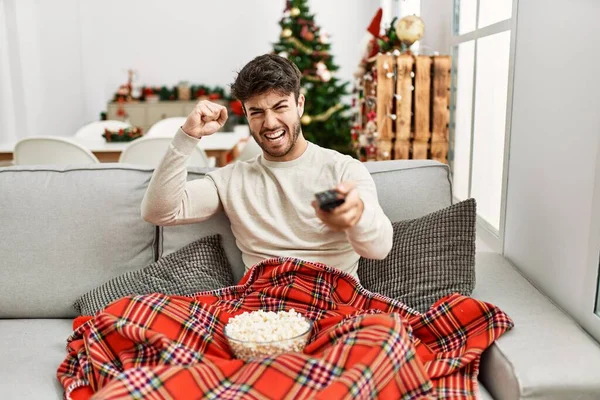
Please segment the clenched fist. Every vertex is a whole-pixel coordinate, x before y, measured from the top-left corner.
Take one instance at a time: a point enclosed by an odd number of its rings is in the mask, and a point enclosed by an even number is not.
[[[202,100],[195,106],[194,110],[190,113],[182,127],[182,130],[188,135],[197,138],[210,135],[218,131],[225,123],[228,117],[227,110],[224,106],[204,100]]]

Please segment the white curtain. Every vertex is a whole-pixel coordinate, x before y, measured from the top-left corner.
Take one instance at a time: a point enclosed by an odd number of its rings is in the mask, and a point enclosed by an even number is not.
[[[17,139],[16,129],[16,125],[14,109],[13,88],[11,73],[11,67],[9,59],[9,40],[8,36],[9,24],[9,17],[7,13],[12,10],[7,10],[8,6],[4,0],[0,0],[0,142],[11,142]]]
[[[41,111],[39,93],[40,87],[38,39],[36,26],[37,18],[35,0],[0,0],[0,142],[12,142],[35,134],[37,122]]]

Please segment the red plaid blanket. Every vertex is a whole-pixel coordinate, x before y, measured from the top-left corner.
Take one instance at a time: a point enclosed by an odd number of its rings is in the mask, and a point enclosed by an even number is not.
[[[344,399],[367,398],[397,399],[422,398],[475,398],[479,358],[483,350],[513,325],[509,317],[495,306],[460,295],[452,295],[439,301],[426,314],[418,314],[399,302],[367,291],[348,275],[330,267],[289,258],[266,260],[251,269],[238,285],[189,297],[157,294],[128,297],[118,300],[77,328],[68,339],[67,356],[56,374],[64,388],[66,398],[181,399],[186,398],[233,399]],[[315,322],[309,343],[303,353],[293,353],[245,362],[234,359],[223,333],[224,327],[230,317],[251,310],[287,310],[292,307]]]

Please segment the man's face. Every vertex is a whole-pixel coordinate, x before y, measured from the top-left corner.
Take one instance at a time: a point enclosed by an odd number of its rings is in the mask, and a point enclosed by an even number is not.
[[[294,94],[282,95],[271,91],[248,99],[244,104],[251,133],[255,140],[262,149],[267,160],[276,161],[290,161],[300,156],[305,149],[295,145],[301,134],[300,118],[304,108],[304,96],[300,94],[297,105]]]

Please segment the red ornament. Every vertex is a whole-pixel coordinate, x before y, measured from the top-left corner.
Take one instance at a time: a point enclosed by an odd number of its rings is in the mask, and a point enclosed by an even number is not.
[[[236,100],[231,102],[230,103],[229,105],[232,112],[234,114],[238,116],[242,116],[244,115],[243,106],[241,102],[242,101]]]
[[[367,115],[368,121],[375,121],[377,116],[375,111],[370,111]]]
[[[378,54],[380,50],[380,47],[376,37],[372,37],[367,46],[367,58],[370,58]]]
[[[310,31],[307,25],[304,25],[301,30],[301,34],[300,32],[301,37],[308,41],[313,41],[315,37],[314,33]]]

